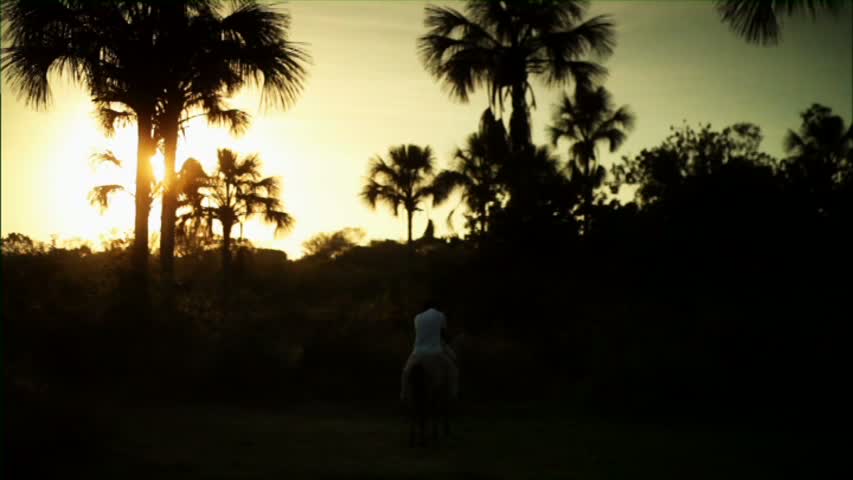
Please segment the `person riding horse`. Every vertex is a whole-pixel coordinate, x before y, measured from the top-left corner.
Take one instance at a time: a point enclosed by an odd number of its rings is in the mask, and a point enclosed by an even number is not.
[[[423,310],[420,314],[416,315],[414,320],[415,338],[413,349],[403,369],[401,383],[401,400],[405,401],[411,399],[409,376],[412,369],[416,364],[424,366],[428,375],[437,376],[446,376],[449,400],[455,400],[458,395],[459,372],[457,362],[456,354],[450,346],[447,334],[447,319],[445,314],[438,310],[434,300],[425,301]]]

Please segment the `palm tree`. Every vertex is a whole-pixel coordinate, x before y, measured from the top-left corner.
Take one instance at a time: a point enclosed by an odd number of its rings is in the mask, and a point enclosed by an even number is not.
[[[780,29],[782,17],[790,17],[796,14],[808,13],[814,19],[819,11],[824,10],[837,15],[845,2],[841,0],[716,0],[716,8],[723,22],[729,25],[735,33],[749,42],[765,45],[777,44],[781,34]]]
[[[256,84],[261,87],[264,100],[270,104],[286,107],[292,104],[303,87],[309,56],[301,46],[288,40],[290,17],[286,12],[248,0],[235,4],[234,10],[224,14],[217,8],[198,8],[176,7],[163,30],[169,34],[162,42],[161,61],[168,67],[158,69],[164,88],[164,94],[158,105],[159,125],[164,140],[165,184],[161,225],[161,263],[164,281],[170,283],[173,277],[176,219],[178,205],[175,168],[178,137],[183,124],[196,116],[206,116],[209,123],[227,125],[235,135],[247,129],[250,120],[247,113],[227,107],[223,96],[232,94],[247,84]]]
[[[414,213],[420,210],[421,203],[431,197],[435,206],[445,202],[450,192],[436,191],[433,176],[435,159],[431,148],[414,145],[401,145],[390,148],[387,161],[377,155],[370,160],[368,179],[361,193],[361,198],[373,209],[382,202],[391,208],[396,217],[402,205],[407,214],[407,243],[412,246],[412,221]]]
[[[482,115],[479,131],[470,135],[467,139],[465,148],[457,149],[454,155],[455,163],[452,169],[443,171],[436,175],[434,183],[436,191],[449,193],[460,189],[462,193],[460,204],[464,202],[469,212],[469,227],[474,234],[483,235],[488,231],[490,213],[499,206],[504,189],[501,183],[501,169],[505,164],[507,153],[508,138],[502,122],[494,117],[489,108]],[[448,214],[447,223],[452,230],[451,218],[455,213],[455,208]]]
[[[789,156],[783,163],[784,172],[788,180],[794,188],[802,190],[804,199],[815,212],[826,213],[835,203],[835,198],[838,192],[853,181],[853,123],[846,127],[844,121],[839,115],[834,115],[830,108],[815,103],[802,114],[803,122],[798,132],[789,130],[784,139],[784,150]]]
[[[186,205],[193,211],[187,215],[203,220],[211,232],[214,220],[220,223],[223,237],[222,250],[223,269],[227,277],[230,268],[231,254],[231,235],[234,226],[241,225],[251,217],[262,216],[263,220],[274,225],[276,234],[288,230],[293,226],[294,220],[290,214],[282,210],[282,205],[279,197],[281,188],[279,179],[275,177],[261,178],[261,160],[256,153],[242,158],[229,149],[219,149],[217,153],[218,161],[217,170],[204,180],[203,171],[194,173],[195,182],[200,182],[201,187],[197,191],[201,193],[202,198],[189,198]],[[200,165],[192,169],[200,169]]]
[[[577,87],[573,98],[564,94],[554,111],[552,123],[548,130],[551,142],[555,147],[562,138],[571,142],[568,153],[573,175],[580,174],[584,195],[584,221],[585,231],[589,232],[594,191],[604,180],[604,167],[598,164],[597,148],[600,143],[607,144],[611,153],[616,151],[624,142],[635,121],[635,117],[626,106],[614,107],[612,96],[603,86],[591,88],[582,85]]]
[[[426,6],[425,25],[429,32],[418,39],[418,49],[427,70],[448,88],[450,96],[465,103],[476,89],[486,88],[492,107],[502,107],[505,97],[511,97],[510,133],[514,150],[531,150],[531,134],[527,95],[531,93],[532,107],[536,106],[529,78],[536,77],[551,85],[565,85],[572,81],[585,83],[604,76],[607,72],[601,65],[584,60],[591,52],[602,57],[611,54],[614,44],[613,24],[607,16],[599,16],[583,21],[588,2],[576,0],[547,0],[511,1],[468,0],[464,13],[448,7]]]
[[[177,189],[179,193],[177,201],[176,218],[176,253],[187,254],[200,251],[213,243],[213,238],[210,234],[211,227],[208,223],[203,213],[207,190],[212,180],[205,172],[200,162],[193,158],[187,158],[177,176]]]
[[[169,7],[162,2],[83,2],[68,0],[55,0],[44,2],[31,2],[27,0],[7,0],[0,7],[4,25],[3,39],[8,45],[2,52],[2,69],[11,85],[28,104],[36,108],[48,107],[51,99],[49,74],[54,71],[83,85],[97,106],[108,135],[117,122],[136,121],[138,137],[136,184],[136,205],[134,239],[134,269],[141,277],[143,290],[148,283],[144,281],[147,269],[149,201],[152,173],[150,162],[156,148],[153,130],[153,120],[158,96],[163,90],[153,73],[151,61],[157,58],[157,42],[163,11],[179,2],[171,2]],[[180,3],[199,4],[200,0],[187,0]]]

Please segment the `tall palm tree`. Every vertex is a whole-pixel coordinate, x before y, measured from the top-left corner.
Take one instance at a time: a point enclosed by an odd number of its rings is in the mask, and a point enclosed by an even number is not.
[[[836,203],[835,198],[840,190],[853,183],[853,123],[847,126],[842,118],[823,105],[815,104],[801,114],[803,122],[797,133],[789,129],[784,140],[784,150],[789,156],[783,163],[784,172],[793,187],[801,190],[804,195],[803,200],[809,203],[809,207],[820,213],[826,213]]]
[[[594,191],[604,179],[604,168],[598,162],[598,144],[605,143],[611,153],[616,151],[624,142],[629,131],[633,129],[635,117],[626,105],[615,108],[610,92],[602,86],[592,88],[581,85],[576,88],[573,99],[564,93],[554,111],[552,123],[548,128],[549,138],[555,147],[562,138],[572,143],[569,148],[569,160],[574,167],[572,171],[580,176],[584,194],[584,221],[585,231],[589,232]]]
[[[198,4],[200,0],[165,2],[87,2],[72,0],[50,0],[42,2],[31,2],[27,0],[9,0],[2,3],[3,39],[8,45],[2,52],[2,69],[11,85],[28,104],[37,108],[47,107],[51,100],[49,73],[55,72],[68,77],[85,88],[100,111],[103,124],[111,130],[116,122],[136,121],[138,138],[136,185],[136,205],[133,255],[135,269],[144,281],[147,268],[149,201],[152,172],[150,161],[157,147],[152,126],[158,97],[163,90],[153,72],[152,60],[158,58],[157,39],[160,35],[163,13],[177,3]]]
[[[838,14],[842,8],[845,0],[716,0],[716,8],[723,22],[729,25],[735,33],[749,42],[765,45],[777,44],[781,34],[780,28],[783,17],[806,13],[814,19],[819,11],[826,11],[832,14]]]
[[[407,243],[412,246],[412,220],[415,212],[420,211],[420,206],[427,198],[432,198],[434,205],[438,205],[447,200],[447,192],[436,192],[433,180],[434,164],[435,160],[431,148],[414,145],[401,145],[389,148],[388,161],[377,155],[370,160],[368,179],[361,193],[362,199],[372,208],[376,208],[377,204],[383,203],[390,207],[396,217],[402,205],[407,215]]]
[[[266,222],[274,225],[276,234],[289,230],[294,224],[294,218],[282,209],[282,204],[279,198],[281,187],[278,177],[262,177],[260,159],[256,153],[241,158],[234,152],[228,149],[219,149],[217,153],[218,163],[216,171],[204,181],[202,172],[196,171],[201,167],[194,168],[196,181],[202,181],[203,186],[198,190],[204,197],[188,200],[187,206],[192,207],[194,217],[203,220],[211,232],[214,221],[220,223],[223,235],[222,250],[223,269],[227,275],[230,269],[232,234],[233,227],[238,225],[242,226],[245,221],[259,215]]]
[[[532,150],[527,94],[531,94],[531,107],[535,105],[530,79],[534,77],[556,86],[566,85],[571,81],[585,83],[604,76],[607,71],[599,64],[585,60],[591,53],[604,57],[611,53],[614,45],[613,24],[607,16],[597,16],[584,21],[588,2],[577,0],[526,0],[512,1],[468,0],[464,13],[449,7],[427,6],[424,23],[429,32],[418,39],[418,48],[426,69],[447,87],[451,96],[464,103],[475,90],[484,88],[488,94],[491,107],[502,107],[505,97],[511,98],[510,133],[514,150]]]
[[[161,225],[161,263],[164,281],[170,284],[173,276],[176,216],[179,192],[176,187],[176,156],[179,133],[183,124],[195,116],[205,116],[210,123],[229,126],[233,134],[241,134],[248,126],[250,118],[244,111],[228,108],[223,98],[234,93],[247,84],[260,85],[265,103],[286,107],[292,104],[303,87],[309,55],[300,45],[288,40],[290,17],[286,12],[251,0],[235,3],[231,12],[214,7],[178,6],[171,13],[164,29],[160,59],[165,68],[158,69],[164,88],[158,111],[164,146],[165,168],[165,184]]]
[[[184,162],[177,176],[177,184],[178,196],[176,216],[176,253],[188,254],[194,252],[198,252],[213,244],[213,238],[210,234],[211,226],[204,214],[204,210],[207,193],[207,189],[211,183],[211,178],[207,175],[199,161],[193,158],[188,158]]]
[[[436,175],[434,183],[436,191],[449,193],[458,190],[462,192],[460,204],[464,202],[469,212],[469,226],[474,234],[484,235],[488,230],[490,213],[499,206],[504,190],[501,180],[501,169],[506,162],[508,139],[502,122],[494,117],[490,109],[487,109],[482,116],[479,130],[468,137],[464,148],[457,149],[454,155],[455,164],[452,169],[442,171]],[[447,216],[447,225],[452,228],[451,220],[456,211],[455,207]]]

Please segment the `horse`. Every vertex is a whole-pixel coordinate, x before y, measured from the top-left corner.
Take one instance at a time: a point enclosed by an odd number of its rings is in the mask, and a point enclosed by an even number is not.
[[[449,420],[448,409],[450,398],[447,361],[442,355],[435,355],[420,359],[412,366],[408,377],[410,396],[409,400],[410,416],[410,431],[409,440],[410,446],[420,445],[426,446],[430,437],[430,428],[433,443],[437,443],[439,435],[439,424],[443,419],[445,435],[449,434]]]
[[[408,401],[410,413],[410,431],[409,440],[410,446],[420,445],[426,447],[431,427],[433,444],[438,442],[440,425],[443,426],[445,437],[450,434],[449,408],[454,396],[452,381],[452,368],[458,369],[457,359],[455,351],[458,347],[463,337],[459,334],[452,343],[454,348],[445,354],[427,355],[416,359],[409,372],[407,381],[410,394]]]

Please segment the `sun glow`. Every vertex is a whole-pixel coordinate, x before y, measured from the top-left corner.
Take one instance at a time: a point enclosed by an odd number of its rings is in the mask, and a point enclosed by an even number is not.
[[[154,176],[157,183],[161,183],[165,178],[165,158],[162,152],[158,150],[151,158],[152,171]]]

